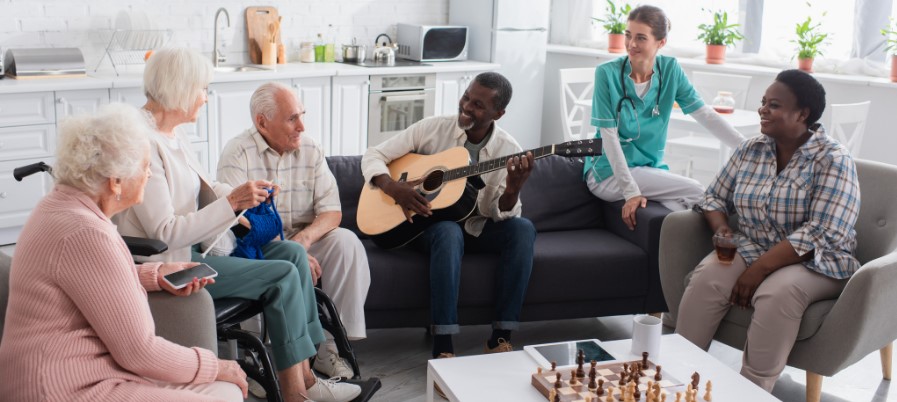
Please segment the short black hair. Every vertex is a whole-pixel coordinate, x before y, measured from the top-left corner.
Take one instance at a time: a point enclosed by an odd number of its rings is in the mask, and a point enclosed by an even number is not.
[[[815,124],[821,116],[825,108],[826,102],[824,87],[809,73],[795,69],[781,71],[774,81],[784,84],[795,96],[799,108],[809,108],[809,114],[805,122],[809,126]]]
[[[493,100],[495,109],[497,111],[504,110],[508,105],[512,96],[512,87],[510,82],[502,75],[496,72],[485,72],[475,76],[475,82],[482,86],[496,91],[496,94]]]

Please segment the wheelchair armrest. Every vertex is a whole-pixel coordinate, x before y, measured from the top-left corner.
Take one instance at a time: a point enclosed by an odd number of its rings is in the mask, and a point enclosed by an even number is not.
[[[126,236],[122,236],[122,238],[125,242],[131,254],[135,256],[150,256],[162,253],[168,249],[168,245],[164,242],[159,240]]]

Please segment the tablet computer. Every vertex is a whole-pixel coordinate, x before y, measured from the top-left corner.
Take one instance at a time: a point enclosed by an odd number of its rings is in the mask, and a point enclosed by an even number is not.
[[[596,339],[588,339],[553,343],[524,346],[524,350],[541,366],[547,369],[551,367],[551,362],[555,362],[558,367],[576,365],[576,359],[579,349],[584,352],[584,362],[588,363],[593,360],[598,362],[613,361],[618,360],[603,348],[600,341]]]

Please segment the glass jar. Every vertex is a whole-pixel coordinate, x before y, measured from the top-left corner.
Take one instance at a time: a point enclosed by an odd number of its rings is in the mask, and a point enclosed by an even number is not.
[[[304,63],[310,63],[315,62],[315,47],[313,42],[301,42],[300,47],[300,61]]]
[[[718,113],[723,114],[729,114],[734,112],[735,106],[735,100],[731,92],[727,91],[719,91],[716,97],[713,99],[712,104],[713,109]]]

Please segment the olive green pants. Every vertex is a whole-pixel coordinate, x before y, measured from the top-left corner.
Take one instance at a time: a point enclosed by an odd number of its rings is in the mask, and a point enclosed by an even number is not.
[[[262,247],[265,260],[254,260],[235,257],[209,256],[202,258],[198,252],[192,252],[192,261],[207,263],[219,273],[214,283],[206,288],[213,298],[239,298],[262,301],[270,339],[272,344],[275,363],[278,370],[283,370],[301,362],[316,354],[316,345],[324,340],[323,332],[318,316],[316,299],[305,249],[294,241],[273,241]]]

